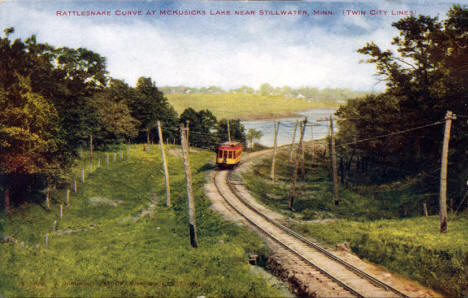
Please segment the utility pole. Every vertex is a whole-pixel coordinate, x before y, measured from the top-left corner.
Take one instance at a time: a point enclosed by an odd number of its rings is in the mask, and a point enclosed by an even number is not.
[[[304,153],[305,149],[303,142],[299,145],[301,146],[301,151],[300,149],[301,155],[301,173],[302,179],[305,179],[305,158]],[[300,124],[304,125],[300,128],[305,132],[305,122]]]
[[[228,140],[230,144],[231,142],[230,127],[230,121],[228,118],[227,123],[228,136]]]
[[[90,134],[90,157],[92,161],[93,158],[93,134]]]
[[[445,118],[445,125],[443,145],[442,152],[441,165],[440,188],[440,197],[439,201],[440,207],[440,233],[447,233],[447,207],[446,202],[447,180],[447,172],[448,154],[450,135],[451,126],[452,120],[456,120],[456,115],[453,114],[452,111],[447,111]]]
[[[186,137],[188,150],[190,150],[189,134],[189,128],[190,120],[186,120]]]
[[[161,126],[159,119],[157,122],[158,128],[159,141],[161,150],[161,157],[162,157],[164,173],[165,177],[166,197],[166,206],[170,208],[171,203],[170,196],[170,191],[169,174],[168,169],[165,152],[164,148],[164,144]]]
[[[273,155],[271,171],[271,177],[272,181],[275,181],[275,165],[276,161],[277,143],[277,138],[279,127],[279,121],[278,123],[275,119],[274,122],[274,138]]]
[[[333,126],[333,120],[331,114],[329,118],[330,123],[330,127],[331,147],[331,160],[332,166],[333,186],[334,200],[334,204],[337,205],[339,204],[338,192],[337,173],[337,169],[335,141]]]
[[[294,144],[296,132],[298,124],[298,122],[300,121],[296,120],[295,126],[294,128],[292,140],[290,148],[290,152],[289,161],[290,162],[292,161],[293,153]]]
[[[300,157],[302,153],[302,145],[305,127],[306,121],[307,123],[307,118],[303,121],[303,125],[301,126],[300,133],[300,138],[296,156],[295,161],[295,166],[292,178],[291,188],[288,200],[288,208],[292,211],[294,211],[293,206],[293,201],[295,193],[295,184],[297,179],[297,175],[300,159]]]
[[[180,126],[181,140],[185,171],[186,181],[187,198],[188,220],[191,246],[195,248],[198,246],[197,243],[196,223],[195,216],[195,204],[193,195],[192,184],[192,178],[189,159],[189,156],[187,148],[187,141],[185,132],[186,130],[182,123]]]

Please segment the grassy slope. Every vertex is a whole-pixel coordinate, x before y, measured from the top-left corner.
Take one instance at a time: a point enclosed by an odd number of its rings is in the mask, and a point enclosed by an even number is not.
[[[468,247],[468,214],[460,216],[449,222],[449,233],[441,235],[439,231],[439,216],[400,218],[402,211],[397,208],[403,199],[406,203],[413,187],[401,185],[396,189],[374,199],[345,189],[340,186],[340,206],[334,206],[331,191],[331,182],[326,170],[309,166],[305,181],[298,180],[296,187],[295,207],[297,211],[294,215],[287,211],[287,200],[290,188],[292,165],[287,162],[287,154],[281,153],[279,157],[276,170],[280,182],[273,184],[269,181],[271,162],[270,158],[257,165],[254,173],[244,174],[244,179],[249,188],[259,200],[275,209],[295,217],[302,217],[308,219],[339,218],[339,220],[325,223],[315,222],[297,224],[293,227],[303,233],[332,245],[347,241],[355,253],[374,262],[422,283],[451,295],[459,295],[467,289]]]
[[[309,102],[299,99],[291,99],[280,96],[264,96],[253,94],[232,94],[228,93],[220,94],[206,94],[197,93],[193,94],[166,94],[169,101],[180,115],[184,109],[190,107],[197,111],[204,109],[209,109],[218,118],[234,119],[241,118],[251,115],[285,112],[290,112],[301,111],[314,108],[319,108],[330,107],[330,104],[319,102]]]
[[[65,196],[63,189],[53,193],[51,212],[36,204],[25,205],[18,209],[8,219],[0,218],[0,233],[14,235],[20,241],[24,241],[28,247],[21,247],[12,243],[0,244],[0,293],[9,296],[139,296],[155,295],[167,297],[178,296],[280,296],[280,292],[268,285],[260,276],[252,274],[247,263],[247,253],[254,251],[262,255],[266,252],[266,247],[253,232],[224,221],[211,210],[202,189],[206,172],[211,167],[212,153],[203,152],[191,154],[191,159],[197,210],[199,249],[190,248],[186,218],[185,180],[181,158],[169,155],[173,205],[172,209],[164,207],[164,181],[158,149],[152,154],[140,151],[135,153],[132,146],[129,160],[119,161],[95,170],[89,174],[84,185],[80,183],[78,192],[71,195],[71,206],[65,208],[63,220],[58,219],[59,203],[63,202]],[[95,224],[96,228],[64,235],[50,235],[48,248],[35,249],[34,244],[44,245],[44,234],[51,231],[53,219],[58,221],[58,229],[77,228]],[[147,208],[153,195],[160,199],[154,210],[154,220],[147,216],[135,222],[134,218]],[[92,196],[124,201],[116,207],[101,204],[93,205],[89,200]],[[75,172],[80,173],[80,164]],[[225,244],[217,244],[222,239]]]

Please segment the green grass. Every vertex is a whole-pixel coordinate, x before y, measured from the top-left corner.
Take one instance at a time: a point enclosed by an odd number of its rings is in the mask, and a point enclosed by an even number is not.
[[[287,161],[289,154],[280,152],[277,162],[276,173],[278,181],[273,184],[270,180],[271,157],[269,157],[255,166],[253,172],[242,175],[246,185],[256,198],[264,204],[293,218],[308,220],[312,219],[316,220],[293,224],[293,228],[306,235],[328,244],[334,245],[347,241],[353,251],[358,255],[391,270],[451,296],[459,296],[468,291],[468,213],[461,215],[449,222],[449,233],[439,234],[439,216],[415,216],[418,208],[421,215],[421,205],[418,199],[421,195],[415,187],[414,178],[391,185],[375,186],[367,186],[367,189],[380,190],[373,198],[366,191],[361,194],[348,190],[343,185],[339,186],[340,202],[338,206],[333,205],[332,185],[325,162],[321,165],[311,166],[310,156],[306,155],[306,180],[298,179],[294,206],[296,212],[290,212],[287,208],[293,165]],[[405,217],[403,205],[407,206],[408,215],[414,215]],[[330,221],[320,221],[320,219],[333,219]]]
[[[267,247],[253,232],[223,220],[211,210],[202,190],[206,173],[211,168],[212,152],[191,153],[193,180],[197,211],[198,248],[192,248],[189,244],[186,211],[185,178],[181,158],[169,154],[173,207],[164,207],[164,181],[158,147],[150,153],[139,150],[136,154],[132,146],[129,159],[113,162],[87,173],[86,184],[79,183],[77,193],[71,193],[71,206],[64,208],[64,218],[59,220],[59,204],[65,201],[65,191],[61,189],[53,192],[51,210],[47,211],[43,205],[33,204],[24,205],[17,209],[7,218],[0,218],[1,234],[11,235],[27,244],[26,248],[12,243],[0,244],[0,293],[6,296],[141,296],[186,297],[203,295],[208,297],[229,296],[282,296],[281,292],[269,285],[261,275],[252,273],[247,262],[247,254],[254,251],[265,258]],[[135,222],[136,217],[150,204],[152,196],[157,198],[153,220],[148,215]],[[90,198],[105,198],[123,202],[116,206],[90,203]],[[57,220],[57,229],[74,229],[74,233],[61,235],[51,234],[53,220]],[[85,160],[76,164],[75,174],[81,174],[81,168]],[[49,245],[44,249],[44,234],[49,232]],[[92,229],[79,230],[92,224],[96,226]],[[98,157],[105,157],[105,153],[99,152]],[[41,249],[33,248],[40,243]]]
[[[184,94],[176,93],[166,95],[169,101],[179,114],[183,112],[186,108],[190,107],[197,111],[204,109],[208,109],[219,119],[223,118],[228,119],[248,118],[248,116],[266,114],[302,111],[315,108],[322,108],[335,107],[326,102],[310,102],[300,99],[292,99],[280,96],[265,96],[254,94],[232,94],[228,93],[220,94],[204,94],[200,93],[190,94]]]

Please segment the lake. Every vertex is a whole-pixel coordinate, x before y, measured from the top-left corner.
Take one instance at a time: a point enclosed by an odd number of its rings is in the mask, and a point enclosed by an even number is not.
[[[329,127],[329,122],[316,122],[316,120],[328,118],[332,114],[334,113],[336,109],[314,109],[297,113],[304,116],[301,117],[296,117],[277,119],[280,123],[277,144],[280,145],[291,144],[295,124],[297,120],[303,120],[306,116],[308,120],[306,129],[304,135],[304,140],[309,141],[313,139],[320,139],[328,135]],[[273,119],[269,120],[240,121],[246,129],[246,133],[251,128],[261,131],[263,135],[260,140],[253,141],[269,147],[273,146],[274,138],[274,128]],[[295,141],[298,142],[299,138],[299,129],[297,129]]]

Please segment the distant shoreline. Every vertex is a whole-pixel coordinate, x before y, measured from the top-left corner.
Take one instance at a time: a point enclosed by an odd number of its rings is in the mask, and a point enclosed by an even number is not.
[[[263,120],[267,120],[281,118],[292,118],[301,117],[302,115],[297,112],[277,112],[275,113],[268,113],[258,114],[244,115],[239,117],[238,119],[242,121],[248,121]]]

